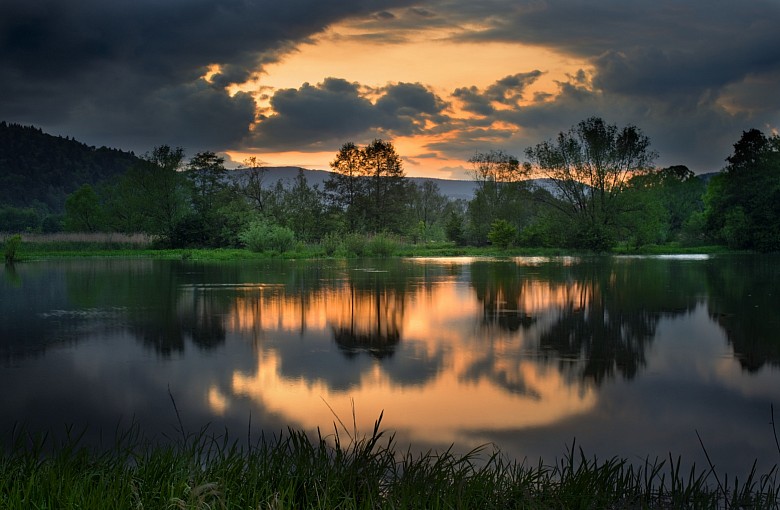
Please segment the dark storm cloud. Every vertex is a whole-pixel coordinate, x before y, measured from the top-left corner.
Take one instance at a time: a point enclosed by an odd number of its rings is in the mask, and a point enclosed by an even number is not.
[[[433,20],[407,18],[419,27],[438,26],[443,18],[453,27],[480,26],[476,29],[454,31],[453,42],[515,42],[537,45],[580,58],[592,67],[587,76],[582,72],[561,84],[559,96],[537,96],[535,105],[506,109],[495,109],[496,100],[474,87],[459,87],[454,94],[471,113],[515,125],[518,131],[507,149],[520,154],[524,147],[551,137],[589,116],[600,115],[613,124],[635,124],[648,133],[660,155],[659,164],[686,164],[699,171],[718,170],[743,130],[756,127],[767,131],[780,125],[780,105],[777,96],[780,74],[780,3],[770,0],[743,2],[701,0],[648,2],[553,0],[523,2],[443,0],[426,5],[436,16]],[[456,151],[468,140],[469,131],[461,131],[449,142]],[[497,137],[495,145],[508,143]]]
[[[143,149],[159,143],[194,145],[211,140],[211,148],[222,148],[244,136],[254,116],[254,106],[246,95],[228,96],[223,87],[244,81],[264,63],[271,62],[329,24],[349,16],[358,16],[411,2],[403,0],[272,1],[268,0],[128,0],[67,2],[63,0],[4,0],[0,8],[0,119],[35,124],[97,143],[117,143],[127,148]],[[223,70],[208,82],[201,79],[210,64],[219,64]],[[131,148],[121,140],[130,140]]]
[[[447,105],[432,92],[420,84],[405,83],[393,84],[371,92],[379,95],[375,102],[370,101],[359,84],[336,78],[329,78],[314,86],[307,83],[297,89],[279,89],[271,98],[271,104],[274,114],[261,121],[256,129],[253,137],[247,141],[247,146],[269,150],[307,150],[330,149],[333,143],[342,143],[349,140],[360,141],[384,133],[397,136],[415,134],[421,132],[427,120],[445,121],[442,113]]]
[[[482,91],[473,86],[458,88],[453,92],[453,96],[462,101],[464,110],[485,116],[495,113],[495,103],[514,107],[522,99],[525,89],[542,75],[540,70],[507,76],[497,81]]]

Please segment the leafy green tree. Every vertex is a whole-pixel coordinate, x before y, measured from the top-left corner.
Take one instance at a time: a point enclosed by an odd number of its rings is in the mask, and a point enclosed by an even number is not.
[[[411,206],[414,217],[412,224],[416,225],[414,237],[423,241],[432,240],[436,231],[443,232],[442,223],[445,221],[444,212],[449,199],[440,192],[439,185],[432,181],[426,180],[419,184],[410,183],[409,194],[411,201]]]
[[[780,137],[773,135],[769,138],[756,128],[743,133],[740,139],[734,146],[734,153],[727,158],[728,164],[723,172],[711,179],[705,197],[706,230],[716,241],[723,242],[734,248],[753,249],[761,251],[780,251]]]
[[[385,230],[397,233],[402,231],[407,221],[408,202],[408,188],[400,159],[391,142],[376,139],[362,149],[350,142],[343,145],[331,165],[334,171],[325,184],[325,190],[332,205],[345,215],[348,230],[353,231],[380,232]]]
[[[689,230],[684,234],[689,237],[693,234],[690,230],[692,216],[703,211],[703,198],[706,186],[703,180],[699,178],[686,166],[677,165],[661,169],[649,171],[632,177],[629,182],[627,202],[628,213],[636,220],[636,227],[648,233],[653,221],[647,220],[660,220],[663,224],[658,232],[665,233],[656,242],[680,240],[687,225]],[[644,214],[632,214],[641,209],[649,208],[657,212],[663,209],[662,218],[648,210]]]
[[[555,197],[547,203],[557,208],[573,222],[577,233],[573,243],[586,248],[601,250],[609,248],[616,239],[616,221],[626,204],[620,197],[632,175],[647,170],[656,156],[650,148],[650,140],[637,128],[631,125],[620,129],[597,117],[592,117],[582,121],[566,132],[562,132],[553,140],[548,140],[526,150],[526,155],[530,162],[525,164],[526,174],[535,173],[549,179],[555,189]]]
[[[363,151],[351,141],[342,145],[333,162],[329,163],[333,171],[324,185],[326,194],[331,202],[344,212],[346,218],[349,231],[361,230],[365,222],[365,211],[362,205],[367,194],[367,170]]]
[[[471,173],[476,185],[475,194],[468,208],[470,240],[476,244],[484,244],[488,239],[488,233],[496,220],[504,220],[514,225],[517,230],[529,221],[530,213],[529,190],[523,181],[524,173],[516,157],[502,151],[496,150],[484,153],[477,153],[468,161],[472,166]]]
[[[89,184],[85,184],[68,196],[65,202],[65,228],[70,231],[91,232],[102,230],[104,218],[104,213],[98,197],[93,188]]]
[[[264,186],[264,182],[267,171],[267,168],[253,166],[246,170],[247,174],[246,180],[238,185],[238,191],[247,201],[252,209],[260,213],[264,213],[266,203],[270,200],[271,191]],[[251,157],[250,160],[254,161]]]
[[[154,148],[129,169],[113,188],[107,191],[109,212],[116,229],[124,232],[142,231],[161,238],[165,244],[170,242],[179,224],[190,212],[191,208],[189,184],[183,172],[184,150],[179,147],[175,148],[165,145],[161,145]]]
[[[40,227],[42,221],[37,211],[32,208],[19,208],[11,206],[0,205],[0,232],[20,232],[36,230]]]
[[[494,221],[488,234],[488,238],[493,245],[505,249],[515,244],[518,235],[518,231],[516,227],[507,221],[499,218],[498,220]]]
[[[404,225],[408,194],[408,188],[400,157],[396,152],[391,142],[376,139],[363,149],[365,169],[369,179],[366,208],[367,227],[369,231],[377,233],[386,230],[393,232],[401,232]]]
[[[321,192],[317,186],[310,186],[303,171],[299,171],[289,188],[284,190],[284,213],[285,224],[294,231],[297,239],[308,242],[318,241],[324,234],[325,221],[324,200]]]
[[[239,242],[238,234],[246,226],[249,210],[249,206],[237,187],[231,186],[227,178],[227,170],[224,165],[224,159],[213,152],[205,151],[196,154],[187,164],[186,175],[191,187],[192,212],[177,225],[176,244],[219,247],[223,246],[236,246]]]
[[[451,208],[447,216],[445,227],[445,232],[448,240],[454,242],[458,245],[464,245],[466,241],[465,236],[464,221],[463,214],[455,209]]]

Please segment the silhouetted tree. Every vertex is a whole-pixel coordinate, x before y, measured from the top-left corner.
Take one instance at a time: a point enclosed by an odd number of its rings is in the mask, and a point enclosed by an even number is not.
[[[735,145],[733,154],[727,158],[728,166],[710,181],[705,197],[706,207],[706,228],[714,239],[734,247],[770,251],[780,250],[780,139],[777,135],[767,138],[760,130],[752,129],[745,132]]]
[[[405,174],[402,168],[401,159],[390,142],[377,139],[361,149],[351,142],[343,144],[331,166],[335,171],[325,184],[325,189],[332,204],[342,210],[346,216],[348,228],[352,231],[357,230],[376,232],[387,230],[400,233],[404,225],[405,215],[408,201]]]
[[[575,242],[580,246],[599,250],[611,247],[615,237],[615,220],[622,211],[626,204],[620,200],[620,195],[626,187],[631,176],[648,169],[656,155],[650,148],[650,140],[637,128],[631,125],[620,129],[597,117],[591,117],[579,123],[568,131],[559,133],[556,139],[543,142],[526,150],[526,155],[530,161],[525,167],[527,173],[536,172],[551,180],[558,196],[548,202],[574,221],[579,235]]]

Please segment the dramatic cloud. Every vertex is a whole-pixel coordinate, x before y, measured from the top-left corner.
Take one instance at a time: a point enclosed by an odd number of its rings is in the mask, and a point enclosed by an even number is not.
[[[502,78],[490,86],[484,91],[479,91],[475,86],[459,88],[454,91],[453,96],[461,100],[465,111],[485,116],[495,113],[495,104],[517,107],[519,102],[523,99],[525,89],[543,74],[540,70],[536,70],[528,73],[520,73]]]
[[[196,146],[205,143],[220,150],[244,136],[254,116],[254,105],[244,96],[230,96],[224,88],[226,84],[243,82],[267,63],[332,23],[349,16],[357,16],[409,3],[403,0],[341,0],[322,2],[315,0],[274,1],[270,0],[173,0],[162,2],[134,0],[64,2],[60,0],[3,0],[0,11],[0,119],[30,123],[91,140],[119,142],[126,139],[125,148],[143,149],[162,142]],[[221,66],[209,85],[201,79],[211,65]]]
[[[443,168],[476,151],[500,148],[516,154],[594,114],[614,124],[635,124],[648,134],[660,156],[658,164],[685,164],[698,171],[718,170],[742,131],[755,127],[769,132],[780,127],[780,4],[775,0],[703,0],[646,2],[558,0],[346,0],[322,1],[221,0],[117,1],[5,0],[0,5],[0,120],[32,124],[93,143],[143,151],[163,142],[194,150],[259,150],[271,161],[274,151],[333,152],[346,140],[365,142],[374,137],[404,137],[417,154],[437,154]],[[332,58],[322,53],[269,89],[269,70],[312,48],[324,48],[326,43],[339,46]],[[347,65],[352,59],[372,66],[370,77]],[[448,81],[437,82],[432,69],[447,70]],[[292,80],[312,67],[318,73]],[[452,73],[452,69],[470,69],[474,75]],[[545,58],[533,58],[532,49],[544,51]],[[435,158],[416,158],[430,167]]]
[[[317,150],[348,141],[364,142],[374,136],[408,136],[421,132],[428,120],[442,121],[445,117],[441,114],[447,105],[432,92],[420,84],[401,83],[388,86],[374,91],[364,89],[358,84],[335,78],[328,78],[315,86],[306,83],[298,89],[285,89],[276,91],[270,101],[273,114],[259,123],[254,134],[246,144],[250,147],[271,150]],[[369,93],[380,94],[374,103],[368,99]]]

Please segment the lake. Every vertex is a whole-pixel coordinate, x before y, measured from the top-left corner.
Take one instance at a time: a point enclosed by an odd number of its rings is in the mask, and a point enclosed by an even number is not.
[[[185,428],[194,433],[205,426],[241,441],[296,428],[332,433],[337,420],[368,434],[382,411],[384,428],[395,433],[400,448],[466,451],[481,444],[494,443],[509,457],[552,463],[573,445],[600,459],[617,456],[634,462],[677,455],[703,469],[708,465],[697,432],[718,471],[744,476],[756,458],[761,473],[780,461],[773,434],[771,405],[780,403],[780,258],[771,256],[485,258],[208,262],[137,259],[85,259],[30,262],[0,271],[0,431],[7,444],[15,427],[63,434],[67,425],[85,431],[84,442],[109,442],[115,431],[136,423],[149,437],[177,437],[177,408]]]

